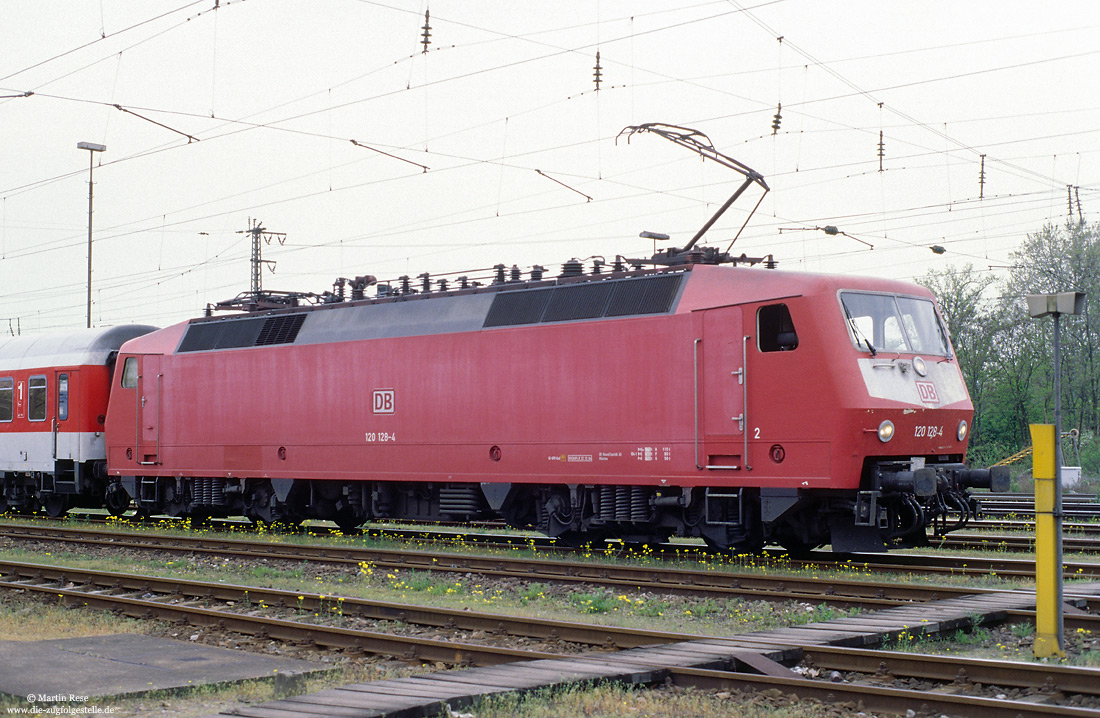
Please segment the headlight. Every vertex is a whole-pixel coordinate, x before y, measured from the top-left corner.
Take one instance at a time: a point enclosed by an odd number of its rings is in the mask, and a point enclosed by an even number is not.
[[[958,425],[957,432],[957,440],[962,441],[966,439],[968,431],[968,425],[965,420],[961,420]]]
[[[922,377],[926,376],[927,372],[927,367],[925,362],[922,357],[917,356],[912,360],[913,367],[915,371],[918,375]]]
[[[879,439],[884,443],[888,442],[894,437],[895,429],[893,422],[889,420],[885,420],[879,424],[877,435]]]

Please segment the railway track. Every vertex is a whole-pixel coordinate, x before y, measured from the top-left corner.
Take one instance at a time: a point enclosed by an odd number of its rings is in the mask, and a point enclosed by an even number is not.
[[[839,682],[800,678],[754,675],[742,672],[681,668],[670,669],[669,682],[676,686],[753,693],[777,691],[803,699],[848,703],[861,713],[871,711],[900,715],[960,715],[982,718],[1097,718],[1100,714],[1098,707],[1070,704],[1073,699],[1096,703],[1094,683],[1100,676],[1095,669],[1039,666],[1032,670],[1019,663],[951,657],[949,663],[937,657],[846,649],[820,649],[813,647],[804,650],[807,659],[840,665],[858,662],[868,664],[863,675]],[[919,682],[921,689],[896,688],[893,684],[899,679]],[[988,686],[972,678],[973,673],[989,677]],[[996,690],[1003,686],[1021,697],[1013,698]]]
[[[899,586],[896,581],[875,582],[810,575],[803,577],[774,577],[748,571],[674,568],[655,566],[627,565],[600,561],[584,562],[533,558],[529,556],[481,555],[441,551],[389,549],[341,545],[319,546],[203,536],[179,536],[51,526],[27,526],[0,524],[0,536],[15,540],[48,541],[120,549],[229,556],[252,561],[262,559],[298,562],[307,561],[358,567],[367,563],[376,569],[460,573],[537,582],[551,581],[697,596],[775,600],[802,600],[845,608],[856,607],[873,608],[971,593],[967,588],[945,586]]]
[[[1024,493],[991,493],[979,495],[983,515],[989,517],[1034,517],[1034,495]],[[1062,499],[1063,511],[1065,519],[1076,519],[1084,521],[1100,519],[1100,503],[1095,494],[1080,494],[1064,493]]]
[[[981,520],[972,520],[966,524],[966,530],[982,530],[1012,532],[1034,532],[1035,524],[1031,521],[1008,519],[983,519]],[[1094,522],[1082,522],[1064,521],[1062,530],[1069,535],[1092,536],[1100,535],[1100,523]]]
[[[578,646],[620,649],[705,638],[699,635],[489,613],[269,588],[86,569],[25,562],[0,561],[0,587],[59,595],[66,604],[104,607],[138,617],[155,617],[174,621],[182,618],[195,625],[220,625],[240,632],[288,640],[310,640],[331,648],[358,647],[361,651],[424,660],[438,660],[459,665],[489,665],[513,660],[543,658],[568,652],[504,649],[498,652],[479,645],[446,640],[444,647],[436,640],[396,637],[360,629],[325,626],[324,621],[390,622],[460,632],[474,632],[556,642]],[[310,616],[320,617],[322,623],[301,620]]]
[[[594,547],[576,548],[562,545],[544,536],[478,533],[420,528],[370,528],[362,530],[362,537],[428,545],[456,546],[502,550],[521,549],[552,553],[570,554],[583,553],[608,557],[660,559],[707,562],[725,555],[712,552],[700,543],[671,543],[644,547],[611,541]],[[779,567],[796,569],[819,568],[841,570],[857,569],[862,573],[919,573],[952,576],[981,576],[994,574],[1006,579],[1034,580],[1034,561],[992,557],[915,554],[900,552],[849,555],[821,552],[802,558],[792,558],[783,550],[773,549],[763,552]],[[955,534],[931,540],[937,548],[1006,552],[1029,551],[1033,549],[1033,538],[1019,533],[1005,535]],[[1064,576],[1077,579],[1100,578],[1100,564],[1083,561],[1067,561]],[[1067,551],[1090,553],[1100,551],[1100,543],[1069,535],[1064,542]],[[311,533],[328,534],[329,530],[322,527],[310,527]],[[52,521],[41,524],[42,527],[65,526]],[[2,530],[15,525],[0,524]]]
[[[155,618],[195,626],[214,626],[239,633],[287,642],[310,643],[327,648],[356,650],[420,661],[440,661],[457,665],[492,665],[514,661],[560,657],[560,653],[401,635],[363,628],[336,626],[302,619],[312,614],[361,621],[393,621],[479,630],[525,632],[530,635],[535,627],[547,631],[560,630],[575,638],[584,639],[576,626],[548,626],[554,622],[517,620],[505,617],[345,598],[326,597],[322,595],[262,588],[27,563],[0,561],[0,584],[2,588],[57,596],[63,604],[101,608],[143,619]],[[605,640],[628,640],[626,633],[612,629],[602,634]],[[593,627],[593,635],[599,635],[598,627]]]
[[[958,586],[900,583],[896,577],[881,581],[847,579],[835,574],[823,574],[821,561],[809,565],[804,576],[772,576],[745,570],[693,569],[536,559],[526,556],[489,556],[447,552],[377,549],[352,546],[315,546],[199,536],[168,536],[145,533],[137,534],[101,530],[0,524],[0,536],[16,540],[47,540],[116,549],[230,556],[252,561],[262,559],[299,562],[306,561],[358,567],[366,562],[376,569],[460,573],[533,582],[551,582],[596,585],[603,587],[716,598],[779,601],[793,600],[842,608],[858,607],[868,610],[915,602],[991,592],[997,590]],[[1100,632],[1100,615],[1086,613],[1066,615],[1066,627]],[[1034,611],[1010,611],[1010,622],[1034,622]],[[1100,612],[1100,599],[1081,599],[1080,607]],[[995,564],[1007,573],[1011,564],[1027,563],[1002,558]],[[895,556],[894,570],[913,570],[904,563],[906,556]],[[1072,584],[1067,587],[1067,595],[1072,595]]]
[[[264,638],[390,656],[409,661],[438,661],[457,666],[481,666],[575,655],[596,648],[614,650],[707,638],[702,636],[438,608],[226,584],[7,561],[0,561],[0,588],[58,597],[63,604],[104,608],[138,618],[152,618],[218,628]],[[1068,704],[1076,695],[1095,703],[1100,695],[1100,669],[1022,663],[827,646],[801,647],[801,677],[773,677],[726,671],[684,668],[670,668],[669,679],[674,685],[743,690],[777,690],[803,698],[860,703],[867,709],[899,712],[913,708],[971,715],[1056,716],[1098,716],[1100,711]],[[476,631],[495,636],[504,635],[558,644],[562,650],[519,648],[374,630],[371,625],[381,621],[452,631],[457,635]],[[1061,699],[1051,703],[1007,700],[997,692],[1014,687],[1031,695]],[[892,685],[901,680],[933,681],[937,686],[925,690],[900,689]],[[327,617],[321,623],[302,619],[312,614]],[[844,672],[838,681],[833,672]]]
[[[477,533],[481,529],[507,529],[502,522],[463,526],[442,524],[422,527],[364,526],[359,534],[371,538],[381,538],[439,543],[455,542],[460,538],[465,545],[508,546],[560,552],[576,552],[577,548],[564,545],[544,536]],[[930,543],[937,548],[961,550],[990,550],[1004,552],[1019,552],[1032,551],[1034,547],[1033,537],[1026,536],[1026,532],[1034,532],[1034,522],[1014,520],[977,520],[968,522],[966,529],[977,531],[1007,531],[999,534],[973,534],[956,531],[944,536],[929,536]],[[1069,522],[1062,526],[1065,533],[1063,545],[1066,552],[1087,553],[1100,553],[1100,523]],[[709,555],[713,553],[700,542],[683,542],[647,547],[650,555],[677,558],[696,555]],[[256,528],[245,519],[211,519],[211,526],[234,533],[239,532],[252,533]],[[611,554],[635,552],[638,547],[616,541],[609,541],[588,549]],[[102,524],[108,523],[105,517],[97,514],[69,514],[70,518],[79,523]],[[348,535],[341,531],[324,526],[309,526],[308,531],[314,534]],[[167,526],[188,526],[183,520],[170,519]],[[784,552],[776,550],[770,553],[777,555]]]
[[[1034,534],[971,534],[953,533],[936,541],[936,546],[947,549],[966,550],[983,550],[1017,552],[1034,552],[1035,540]],[[1100,553],[1100,536],[1084,536],[1064,535],[1062,541],[1064,551],[1069,552],[1091,554]]]

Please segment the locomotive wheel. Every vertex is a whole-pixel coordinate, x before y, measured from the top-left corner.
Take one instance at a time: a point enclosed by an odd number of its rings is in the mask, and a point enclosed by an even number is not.
[[[129,508],[130,504],[130,496],[121,485],[116,483],[108,486],[104,498],[104,505],[112,516],[119,517],[123,515]]]
[[[731,553],[737,555],[742,554],[757,555],[762,553],[764,548],[764,541],[752,541],[731,545],[727,550]]]
[[[42,507],[44,511],[48,516],[56,518],[64,514],[69,509],[69,501],[67,496],[51,493],[42,500]]]
[[[724,545],[704,534],[702,537],[708,548],[714,551],[727,553],[735,555],[746,554],[750,554],[755,555],[763,552],[764,544],[763,540],[756,540],[746,541],[739,543]]]
[[[357,534],[359,526],[364,523],[364,519],[353,513],[347,513],[341,512],[331,519],[344,534]]]
[[[619,533],[618,538],[623,542],[624,546],[629,547],[636,551],[640,549],[644,551],[644,547],[652,548],[668,541],[671,535],[671,531],[662,530],[651,532],[623,532]]]
[[[605,541],[608,537],[609,533],[605,531],[590,531],[568,530],[550,538],[565,546],[572,548],[579,548],[586,545],[590,545],[597,547]]]
[[[792,558],[803,558],[809,556],[813,550],[823,545],[819,543],[808,543],[792,537],[787,537],[778,542],[788,553]]]

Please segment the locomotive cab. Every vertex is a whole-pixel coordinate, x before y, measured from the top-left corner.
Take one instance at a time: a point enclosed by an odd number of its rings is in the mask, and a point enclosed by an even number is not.
[[[748,550],[772,542],[798,553],[828,544],[837,552],[873,551],[925,544],[927,527],[945,532],[962,525],[979,510],[967,488],[1007,489],[1007,471],[967,469],[964,463],[972,406],[945,328],[929,292],[913,285],[890,281],[776,273],[783,279],[770,285],[757,284],[753,275],[739,277],[738,294],[769,298],[703,311],[701,382],[702,423],[699,470],[706,473],[707,517],[699,530],[712,543]],[[720,331],[707,331],[723,313],[732,318],[720,323],[725,333],[741,340],[745,354],[722,361],[716,354]],[[729,508],[720,516],[713,507],[723,500]],[[721,403],[723,393],[737,395],[737,401]],[[777,296],[776,283],[791,291]]]
[[[931,524],[943,532],[959,527],[978,512],[978,502],[967,494],[969,487],[1007,491],[1007,470],[969,469],[963,464],[973,409],[944,324],[930,296],[915,296],[910,293],[843,290],[837,293],[870,407],[874,407],[875,427],[864,427],[868,445],[855,508],[854,534],[874,527],[897,546],[926,545],[926,526]]]

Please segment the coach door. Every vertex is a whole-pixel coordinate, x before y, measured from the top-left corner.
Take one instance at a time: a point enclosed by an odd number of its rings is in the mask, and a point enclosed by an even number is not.
[[[697,345],[697,394],[699,411],[696,447],[697,467],[715,470],[747,469],[745,458],[747,451],[746,419],[747,379],[744,357],[749,339],[742,333],[742,309],[737,306],[704,311],[702,339]]]
[[[142,355],[138,357],[139,365],[137,400],[137,441],[140,463],[144,465],[159,464],[162,380],[163,376],[160,371],[161,355]]]
[[[76,459],[80,461],[78,440],[79,434],[75,433],[71,427],[74,421],[70,419],[71,407],[71,399],[77,374],[76,370],[55,371],[54,383],[55,411],[52,419],[53,429],[53,453],[55,460]]]

